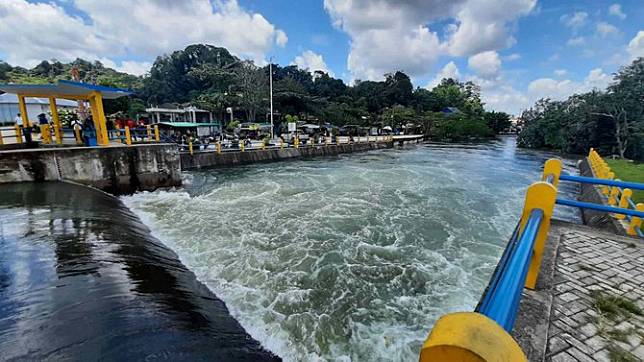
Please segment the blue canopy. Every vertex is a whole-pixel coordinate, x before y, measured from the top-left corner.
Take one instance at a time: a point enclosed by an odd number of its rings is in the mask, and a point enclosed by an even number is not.
[[[87,96],[96,91],[101,93],[102,98],[107,99],[114,99],[132,94],[130,90],[71,81],[65,80],[59,80],[57,84],[0,84],[0,91],[7,93],[47,98],[50,97],[64,98],[67,96],[71,97],[76,96]]]

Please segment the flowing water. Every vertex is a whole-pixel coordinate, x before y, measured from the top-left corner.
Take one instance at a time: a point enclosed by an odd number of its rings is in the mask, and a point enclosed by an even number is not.
[[[116,198],[88,188],[62,183],[0,185],[0,360],[36,361],[43,360],[113,360],[117,361],[140,360],[219,360],[252,361],[276,359],[248,336],[243,329],[228,313],[224,304],[196,279],[177,259],[174,253],[149,234],[149,230]]]
[[[496,142],[478,145],[423,145],[329,158],[323,158],[187,173],[183,189],[136,194],[122,199],[152,230],[153,234],[177,253],[184,264],[227,305],[233,315],[249,333],[266,347],[288,361],[332,360],[337,361],[416,361],[420,346],[437,318],[448,312],[473,310],[518,219],[527,185],[539,179],[543,163],[551,154],[516,149],[513,138],[504,138]],[[575,213],[559,210],[559,217],[574,219]],[[566,160],[567,168],[574,169],[573,160]]]

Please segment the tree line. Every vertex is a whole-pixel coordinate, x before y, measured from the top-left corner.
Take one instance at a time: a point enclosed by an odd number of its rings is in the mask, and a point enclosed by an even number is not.
[[[303,120],[328,122],[335,125],[384,126],[399,128],[408,124],[415,124],[436,138],[457,140],[491,137],[509,127],[509,115],[502,112],[487,112],[481,100],[480,88],[472,82],[463,82],[453,79],[444,79],[432,89],[414,88],[408,75],[400,70],[385,74],[382,81],[357,81],[350,86],[322,71],[303,70],[294,65],[281,66],[273,63],[273,86],[274,116],[278,124],[290,116]],[[134,89],[135,96],[106,103],[106,112],[126,112],[132,115],[143,112],[145,105],[181,104],[191,103],[212,112],[220,120],[226,119],[226,108],[234,108],[236,120],[259,122],[268,121],[269,103],[269,66],[259,66],[250,61],[237,58],[224,48],[210,45],[196,44],[157,58],[147,75],[139,77],[115,71],[98,62],[90,62],[80,59],[67,64],[56,61],[44,61],[32,69],[16,68],[0,61],[0,82],[31,83],[53,82],[58,79],[69,79],[69,71],[74,65],[78,69],[82,80],[96,84]]]
[[[518,138],[518,146],[532,148],[547,148],[570,153],[585,154],[592,147],[602,154],[607,155],[613,154],[626,159],[644,160],[644,58],[638,58],[628,65],[622,67],[614,74],[612,83],[604,90],[594,90],[581,94],[575,94],[563,101],[554,101],[550,99],[541,99],[532,107],[521,114],[520,119],[524,124]]]

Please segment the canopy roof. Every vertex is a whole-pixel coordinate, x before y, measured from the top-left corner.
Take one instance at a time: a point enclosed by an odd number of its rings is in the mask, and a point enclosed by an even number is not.
[[[4,93],[6,94],[0,94],[0,104],[19,104],[18,96],[14,94]],[[49,99],[45,98],[27,97],[25,100],[26,104],[34,104],[49,105]],[[78,102],[74,101],[62,99],[57,99],[56,104],[57,106],[68,107],[78,107]]]
[[[107,99],[113,99],[132,94],[129,90],[123,89],[64,80],[59,80],[57,84],[0,84],[0,91],[13,94],[23,95],[31,97],[41,97],[46,98],[50,97],[63,98],[88,97],[91,93],[96,91],[101,93],[102,98]]]

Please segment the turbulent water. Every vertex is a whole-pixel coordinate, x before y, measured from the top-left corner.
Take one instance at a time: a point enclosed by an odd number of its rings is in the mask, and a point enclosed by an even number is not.
[[[480,145],[423,145],[329,158],[322,158],[188,173],[183,189],[139,194],[124,198],[125,203],[140,216],[156,236],[173,249],[184,263],[219,297],[223,299],[233,315],[254,338],[286,360],[408,361],[417,359],[419,349],[436,319],[446,312],[473,310],[518,219],[526,186],[539,179],[542,164],[550,155],[516,149],[513,137],[496,142]],[[565,212],[559,215],[570,219],[575,215]]]

